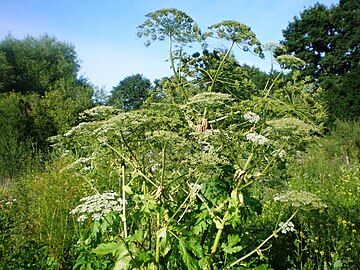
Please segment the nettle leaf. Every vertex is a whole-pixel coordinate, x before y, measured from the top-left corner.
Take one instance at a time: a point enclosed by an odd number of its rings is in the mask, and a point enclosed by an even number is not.
[[[222,246],[221,246],[225,253],[231,254],[236,253],[242,250],[244,248],[241,246],[236,246],[240,241],[241,240],[239,236],[240,235],[228,235],[228,242],[227,244],[223,243]]]
[[[183,239],[179,238],[178,241],[178,247],[183,261],[187,268],[187,269],[191,270],[196,269],[200,269],[196,259],[192,257],[189,253],[187,249],[186,243]]]
[[[125,245],[122,243],[112,242],[108,242],[110,243],[105,243],[101,244],[94,249],[93,248],[92,252],[97,254],[100,255],[112,254],[114,255],[119,251],[125,248]]]

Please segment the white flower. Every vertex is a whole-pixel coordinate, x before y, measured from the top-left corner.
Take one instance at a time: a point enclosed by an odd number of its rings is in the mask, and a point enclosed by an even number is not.
[[[269,141],[265,136],[258,134],[256,132],[253,132],[246,134],[246,139],[249,141],[251,141],[260,145],[264,145],[265,144]]]
[[[80,215],[77,219],[78,222],[81,223],[87,219],[87,216],[85,215]]]
[[[273,153],[273,154],[278,156],[279,158],[283,159],[287,154],[285,150],[281,149],[282,150],[275,150]]]
[[[82,203],[72,210],[71,209],[70,214],[81,214],[77,220],[81,222],[85,220],[90,216],[91,216],[93,220],[97,220],[98,221],[102,219],[106,215],[112,212],[122,212],[122,202],[120,196],[115,192],[108,192],[110,193],[97,194],[90,196],[84,197],[80,200]]]
[[[285,150],[281,150],[278,154],[278,155],[280,158],[284,158],[286,155],[287,154]]]
[[[248,122],[252,123],[256,123],[260,120],[260,116],[250,111],[246,113],[243,116]]]
[[[275,202],[279,201],[283,201],[285,198],[285,196],[279,195],[275,195],[273,199],[274,199]]]
[[[189,183],[189,186],[192,192],[195,193],[196,193],[202,189],[202,185],[194,183]]]
[[[295,231],[295,227],[293,223],[291,222],[280,222],[279,225],[280,229],[281,227],[281,231],[283,234],[287,234],[287,232],[290,232]]]
[[[102,217],[101,213],[95,213],[92,215],[92,219],[95,221],[99,221]]]

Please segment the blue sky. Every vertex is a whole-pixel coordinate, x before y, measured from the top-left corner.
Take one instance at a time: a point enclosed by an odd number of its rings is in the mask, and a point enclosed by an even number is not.
[[[109,91],[121,80],[127,76],[139,73],[152,80],[172,74],[167,61],[167,48],[165,43],[155,43],[147,49],[144,45],[144,41],[139,39],[136,35],[136,27],[144,21],[146,13],[162,8],[173,7],[184,11],[194,19],[203,29],[222,20],[232,19],[249,25],[262,43],[273,41],[278,41],[282,39],[282,29],[286,28],[289,22],[305,8],[313,5],[318,2],[328,5],[337,4],[339,0],[204,0],[61,0],[0,0],[0,37],[1,41],[9,32],[16,38],[22,38],[27,35],[34,36],[39,36],[45,33],[56,37],[61,41],[65,41],[73,44],[81,62],[81,74],[89,78],[92,83]],[[234,51],[239,61],[259,67],[264,70],[270,69],[269,59],[262,60],[245,53]],[[223,44],[214,42],[215,47]]]

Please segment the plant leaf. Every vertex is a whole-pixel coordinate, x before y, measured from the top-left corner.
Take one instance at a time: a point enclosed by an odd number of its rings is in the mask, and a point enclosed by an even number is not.
[[[197,262],[187,251],[185,241],[180,238],[179,237],[178,246],[182,259],[188,270],[192,270],[195,269],[195,270],[199,269],[199,266]]]
[[[108,242],[110,243],[104,243],[99,245],[94,249],[91,251],[99,255],[111,254],[115,255],[119,250],[124,248],[124,244],[122,243],[112,242]]]

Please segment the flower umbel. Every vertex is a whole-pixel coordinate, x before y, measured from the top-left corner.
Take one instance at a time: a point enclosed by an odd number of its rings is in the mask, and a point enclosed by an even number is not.
[[[106,215],[112,212],[122,212],[122,202],[120,196],[115,192],[108,192],[110,193],[96,194],[91,196],[85,197],[80,200],[83,203],[79,205],[70,212],[70,214],[81,214],[77,219],[78,222],[82,222],[86,220],[86,219],[90,217],[94,220],[98,221],[102,219]]]
[[[255,133],[257,132],[253,132],[246,134],[246,139],[249,141],[251,141],[260,145],[263,145],[265,144],[270,140],[265,137],[265,136]]]
[[[289,232],[295,231],[295,228],[293,223],[289,221],[290,222],[281,222],[280,221],[279,226],[282,230],[280,231],[284,234],[288,234],[286,233]]]
[[[256,123],[260,120],[260,116],[250,111],[246,113],[245,113],[243,117],[249,122],[252,123]]]

